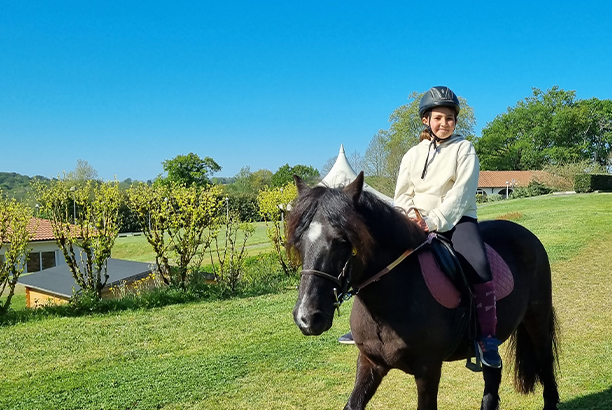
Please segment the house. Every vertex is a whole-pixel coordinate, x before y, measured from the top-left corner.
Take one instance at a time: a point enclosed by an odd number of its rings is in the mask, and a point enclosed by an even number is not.
[[[28,231],[35,233],[29,244],[31,248],[28,261],[24,273],[36,272],[66,263],[62,252],[55,241],[51,224],[49,220],[38,218],[31,218],[28,224]],[[4,249],[0,249],[0,260],[3,260]]]
[[[527,187],[531,181],[536,181],[542,182],[549,179],[550,175],[543,171],[480,171],[479,176],[477,194],[486,195],[498,194],[505,198],[511,195],[515,187]]]
[[[19,283],[25,287],[27,307],[37,307],[43,305],[52,303],[56,304],[68,302],[74,292],[78,292],[80,288],[76,283],[67,264],[64,263],[57,266],[50,268],[28,275],[19,277]],[[110,287],[118,287],[122,285],[129,285],[139,280],[146,278],[152,273],[151,265],[147,263],[137,262],[110,258],[107,262],[107,272],[109,276],[107,283],[102,293],[102,297],[113,297]]]
[[[75,291],[80,290],[65,260],[63,253],[56,243],[50,220],[38,218],[31,218],[27,228],[34,234],[29,244],[31,249],[25,271],[17,282],[25,287],[26,297],[26,306],[34,307],[49,303],[65,303],[73,296],[73,287]],[[110,295],[109,287],[124,284],[129,285],[150,275],[151,269],[150,264],[116,259],[109,259],[107,263],[107,270],[109,277],[107,285],[103,291],[103,297]],[[4,246],[0,251],[0,260],[3,260]],[[76,247],[77,261],[80,249]]]

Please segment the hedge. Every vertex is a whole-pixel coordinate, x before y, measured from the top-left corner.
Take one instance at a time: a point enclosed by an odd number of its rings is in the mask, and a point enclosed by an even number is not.
[[[608,174],[579,174],[575,176],[574,186],[574,190],[578,193],[597,191],[612,191],[612,175]]]

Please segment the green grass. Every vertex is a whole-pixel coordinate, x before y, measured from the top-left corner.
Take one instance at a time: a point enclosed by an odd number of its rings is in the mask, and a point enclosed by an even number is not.
[[[338,409],[343,407],[353,386],[356,348],[336,344],[336,338],[348,329],[349,301],[330,331],[319,337],[303,337],[292,321],[291,312],[297,293],[290,290],[277,294],[246,298],[168,306],[162,308],[69,318],[50,318],[0,328],[0,409]],[[612,409],[612,272],[610,266],[612,245],[612,194],[593,194],[563,197],[553,196],[504,201],[482,207],[480,219],[511,218],[531,229],[540,237],[551,254],[554,300],[562,330],[559,382],[563,410]],[[465,370],[463,361],[444,365],[439,398],[439,408],[456,410],[478,408],[483,385],[481,376]],[[369,409],[416,408],[416,390],[413,378],[398,371],[391,371],[370,403]],[[535,395],[521,396],[512,390],[510,371],[505,369],[501,392],[503,409],[537,409],[542,407],[541,389]]]
[[[113,247],[112,254],[112,258],[131,260],[141,262],[155,262],[155,253],[143,234],[138,236],[121,236],[117,238]],[[267,236],[265,224],[261,222],[256,224],[254,235],[247,240],[247,255],[252,256],[271,251],[272,247]],[[219,245],[223,246],[222,240],[225,234],[225,230],[221,230],[219,234]],[[210,263],[210,257],[207,249],[204,263]],[[216,249],[214,242],[211,247],[213,254]]]

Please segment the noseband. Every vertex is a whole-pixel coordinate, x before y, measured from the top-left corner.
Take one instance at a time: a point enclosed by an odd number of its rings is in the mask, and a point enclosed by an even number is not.
[[[353,249],[353,254],[347,259],[341,272],[337,277],[322,271],[311,269],[305,269],[301,271],[301,276],[308,275],[312,275],[321,277],[331,281],[338,286],[333,288],[335,299],[334,306],[337,310],[340,316],[340,306],[344,301],[349,299],[357,293],[355,290],[349,290],[350,284],[350,275],[346,274],[352,257],[356,256],[356,251]],[[338,289],[340,289],[340,293],[338,293]]]
[[[341,272],[337,277],[322,271],[311,269],[305,269],[301,271],[301,276],[308,275],[312,275],[321,277],[331,281],[339,287],[333,289],[335,299],[334,306],[340,316],[340,305],[345,301],[358,294],[365,287],[375,282],[388,273],[410,255],[416,252],[426,245],[430,244],[437,235],[435,232],[430,232],[426,240],[413,249],[409,249],[402,253],[399,257],[376,274],[371,277],[358,286],[351,284],[350,272],[347,276],[347,272],[351,259],[356,256],[356,251],[353,247],[352,255],[347,259]],[[337,292],[340,288],[340,293]]]

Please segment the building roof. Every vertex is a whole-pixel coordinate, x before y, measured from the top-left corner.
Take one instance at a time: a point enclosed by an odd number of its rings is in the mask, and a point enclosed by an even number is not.
[[[50,221],[46,219],[32,217],[29,221],[27,227],[28,231],[33,232],[34,236],[30,240],[31,242],[42,241],[51,241],[55,240],[52,226]],[[70,225],[70,229],[74,232],[78,232],[79,228],[75,225]],[[10,232],[10,226],[9,229]]]
[[[54,240],[54,236],[52,227],[50,221],[45,219],[37,218],[31,218],[28,224],[28,230],[32,232],[35,230],[35,236],[30,240],[35,241],[41,241]]]
[[[478,185],[479,188],[491,188],[506,187],[507,183],[511,187],[526,187],[531,181],[535,180],[542,181],[548,179],[548,174],[543,171],[480,171]]]
[[[80,289],[72,275],[69,266],[65,264],[58,265],[58,266],[20,277],[18,281],[21,285],[58,296],[68,298],[72,297],[73,288],[77,291]],[[148,276],[151,271],[150,264],[146,263],[110,258],[107,264],[107,270],[109,277],[106,285],[119,285],[122,281],[139,279]]]
[[[357,178],[358,174],[353,170],[346,157],[343,145],[341,145],[339,153],[335,163],[328,173],[319,184],[320,185],[333,188],[344,187]],[[365,182],[363,189],[374,194],[387,203],[392,203],[393,199],[378,191],[371,187]]]

